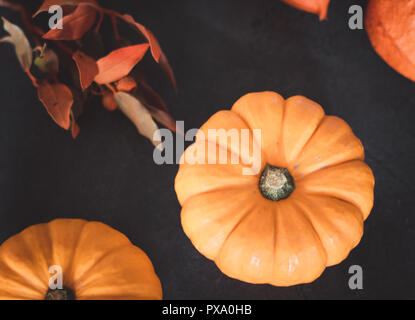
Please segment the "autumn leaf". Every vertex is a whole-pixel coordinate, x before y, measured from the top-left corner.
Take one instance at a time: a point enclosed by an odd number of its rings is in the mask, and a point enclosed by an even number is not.
[[[161,49],[159,44],[153,33],[141,24],[135,21],[131,15],[126,14],[121,16],[123,20],[134,27],[139,30],[142,35],[146,38],[150,45],[153,58],[157,62],[168,77],[172,84],[175,90],[177,91],[177,85],[174,73],[165,55]]]
[[[161,54],[159,63],[161,68],[165,74],[166,74],[172,85],[175,91],[177,92],[177,84],[174,73],[164,53],[162,52]]]
[[[164,149],[163,146],[160,133],[157,125],[154,121],[150,113],[146,107],[135,97],[128,93],[122,92],[118,92],[113,96],[117,102],[120,109],[134,124],[142,135],[150,139],[154,145],[161,151]]]
[[[137,94],[142,102],[147,105],[149,105],[156,109],[158,109],[163,110],[167,112],[168,110],[166,104],[159,94],[155,91],[146,83],[142,81],[143,82],[139,82],[139,84],[137,88]]]
[[[82,90],[86,90],[92,83],[94,79],[98,73],[98,66],[95,60],[87,55],[80,51],[76,51],[72,57],[76,64],[78,69],[80,81],[81,86]]]
[[[102,103],[103,107],[109,111],[113,111],[117,109],[118,109],[118,105],[116,101],[115,102],[114,94],[111,92],[104,92],[102,98]]]
[[[62,19],[63,28],[58,30],[58,28],[49,30],[43,37],[44,39],[51,40],[77,40],[81,39],[86,32],[89,31],[94,24],[97,16],[97,12],[95,8],[88,4],[81,3],[73,13],[66,16]]]
[[[97,0],[45,0],[41,6],[38,10],[33,16],[34,17],[41,13],[42,12],[47,12],[51,6],[57,5],[62,6],[66,5],[71,6],[76,6],[80,4],[81,3],[88,3],[96,6],[98,5],[96,1]]]
[[[148,49],[149,45],[146,43],[144,44],[134,45],[115,50],[105,57],[104,57],[97,61],[99,73],[95,78],[95,82],[99,84],[105,84],[117,81],[126,76],[127,76],[134,67],[144,56]]]
[[[284,2],[298,9],[313,13],[318,15],[320,20],[325,20],[327,17],[328,5],[329,7],[330,0],[281,0]]]
[[[153,118],[167,128],[174,132],[176,132],[176,121],[165,111],[158,109],[149,106],[149,110]],[[179,133],[183,134],[182,131]]]
[[[65,85],[60,83],[56,83],[52,84],[45,80],[38,82],[38,95],[39,99],[43,104],[49,114],[56,123],[63,128],[67,130],[71,127],[71,121],[70,117],[71,109],[73,102],[73,96],[69,88]]]
[[[3,37],[5,38],[0,39],[0,42],[8,42],[14,45],[15,51],[21,66],[24,71],[30,70],[33,60],[33,56],[32,49],[29,42],[27,38],[21,29],[16,25],[10,22],[6,19],[2,17],[4,29],[9,33],[9,36]]]
[[[157,40],[150,30],[149,30],[139,23],[135,21],[131,15],[126,14],[122,16],[123,20],[133,26],[137,28],[148,41],[150,45],[152,54],[155,61],[159,62],[160,57],[161,53],[161,49],[159,44]]]
[[[129,77],[125,77],[121,79],[116,83],[116,87],[117,91],[131,92],[133,90],[137,88],[137,84],[135,80],[133,78]]]
[[[80,132],[80,128],[78,124],[76,122],[75,117],[72,111],[71,110],[71,115],[70,113],[71,119],[71,132],[73,139],[76,139]]]

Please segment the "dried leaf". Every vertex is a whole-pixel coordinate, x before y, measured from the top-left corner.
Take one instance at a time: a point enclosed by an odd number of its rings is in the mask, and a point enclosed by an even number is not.
[[[116,83],[116,89],[119,91],[130,92],[137,88],[137,84],[135,80],[131,77],[124,77]]]
[[[21,28],[8,21],[8,20],[2,17],[4,29],[11,35],[0,39],[0,42],[8,42],[14,45],[15,51],[21,66],[23,69],[25,71],[30,69],[33,61],[33,56],[32,49],[29,42],[27,38],[21,29]]]
[[[142,135],[148,138],[152,141],[153,145],[157,147],[161,151],[164,149],[161,140],[161,136],[158,130],[158,127],[147,108],[136,98],[129,93],[121,92],[117,92],[114,96],[117,102],[120,109],[134,124]]]
[[[92,6],[88,4],[81,3],[73,13],[64,17],[62,20],[63,28],[61,29],[52,29],[47,32],[43,37],[44,39],[53,40],[77,40],[81,39],[86,32],[94,25],[97,15],[97,10]]]
[[[95,60],[87,55],[80,51],[76,51],[72,57],[76,64],[78,69],[80,82],[82,90],[86,90],[92,83],[94,79],[98,73],[98,66]]]
[[[43,104],[49,114],[58,125],[67,130],[70,128],[71,122],[70,115],[73,102],[73,97],[71,92],[69,88],[65,85],[60,83],[56,83],[52,84],[45,80],[39,82],[38,89],[38,95],[39,99]]]
[[[45,0],[41,6],[38,10],[33,16],[34,17],[41,13],[42,12],[47,12],[51,6],[56,5],[64,6],[65,5],[72,6],[76,6],[80,4],[81,3],[88,3],[96,6],[98,5],[96,1],[97,0]]]
[[[118,105],[114,97],[114,94],[111,92],[104,92],[102,98],[102,104],[104,107],[105,108],[110,111],[114,111],[114,110],[118,109]]]
[[[329,7],[330,0],[281,0],[284,2],[298,9],[306,11],[312,13],[316,14],[319,16],[320,20],[325,20],[327,17],[328,5]]]
[[[95,78],[95,82],[102,84],[110,83],[118,80],[128,75],[134,67],[144,56],[148,49],[149,45],[146,43],[137,45],[125,47],[114,51],[105,57],[97,61],[99,73]]]
[[[165,74],[166,74],[172,85],[175,91],[177,92],[177,84],[175,76],[173,71],[164,53],[162,51],[159,63],[161,68]]]
[[[73,139],[76,139],[80,132],[80,128],[78,124],[76,122],[75,117],[72,111],[71,112],[71,132]]]
[[[165,55],[161,49],[159,44],[152,32],[139,23],[135,21],[131,15],[126,14],[120,17],[126,22],[138,29],[143,36],[147,39],[150,45],[152,54],[155,61],[160,64],[160,66],[165,74],[167,75],[173,86],[177,92],[177,85],[174,73]]]
[[[153,118],[167,128],[174,132],[176,132],[176,122],[168,113],[164,111],[159,109],[153,108],[149,105],[149,110]]]
[[[124,21],[136,27],[148,41],[150,45],[152,54],[156,62],[159,62],[160,57],[161,53],[162,52],[159,44],[157,40],[150,30],[149,30],[142,25],[135,21],[133,17],[130,15],[126,14],[121,17],[125,20]]]
[[[152,89],[148,84],[144,82],[140,82],[138,87],[137,88],[137,94],[142,102],[153,107],[153,108],[163,110],[167,112],[168,111],[166,103],[164,101],[159,94]]]

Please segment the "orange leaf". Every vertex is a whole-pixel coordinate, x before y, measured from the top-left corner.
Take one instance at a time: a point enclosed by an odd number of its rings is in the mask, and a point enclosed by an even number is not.
[[[95,82],[99,84],[104,84],[116,81],[128,75],[134,67],[144,56],[148,49],[149,45],[146,43],[137,45],[125,47],[114,51],[105,57],[104,57],[97,61],[99,73],[95,78]]]
[[[72,6],[76,6],[80,4],[81,3],[89,3],[97,6],[98,5],[96,1],[97,0],[45,0],[41,6],[38,10],[33,16],[34,17],[41,13],[42,12],[47,12],[51,6],[56,5],[64,6],[65,5]]]
[[[73,139],[76,139],[80,132],[80,128],[79,126],[76,122],[73,112],[71,110],[71,132]]]
[[[157,63],[159,61],[161,53],[161,49],[157,40],[153,34],[152,32],[142,25],[136,22],[131,15],[126,14],[121,17],[126,21],[126,22],[136,27],[143,35],[148,41],[150,45],[152,54]]]
[[[15,51],[21,66],[24,71],[29,70],[32,64],[33,58],[32,49],[29,42],[27,38],[21,29],[16,25],[3,18],[2,17],[4,29],[11,35],[0,39],[0,42],[8,42],[14,45]]]
[[[118,107],[118,105],[114,97],[114,94],[111,92],[104,92],[102,98],[102,103],[103,107],[110,111],[113,111],[117,109]]]
[[[76,64],[79,72],[80,82],[82,90],[86,90],[92,83],[94,79],[98,73],[98,67],[96,61],[92,58],[80,51],[76,51],[72,57]]]
[[[177,85],[175,77],[172,69],[165,55],[161,49],[159,44],[152,32],[142,25],[134,20],[134,18],[130,15],[126,14],[121,16],[123,20],[133,26],[140,31],[142,35],[146,38],[150,45],[153,58],[157,62],[168,77],[172,84],[175,90],[177,91]]]
[[[59,83],[51,84],[45,80],[38,83],[38,95],[39,99],[43,104],[49,114],[56,123],[63,128],[67,130],[70,128],[71,122],[70,115],[71,109],[73,102],[73,96],[70,90],[66,85]]]
[[[52,29],[47,32],[43,37],[44,39],[53,40],[76,40],[81,39],[84,34],[94,25],[97,16],[97,12],[95,8],[88,4],[81,3],[75,11],[71,14],[66,16],[62,19],[63,29]]]
[[[312,13],[316,14],[319,16],[320,20],[325,20],[327,17],[328,5],[329,7],[330,0],[281,0],[284,2],[298,9],[306,11]]]
[[[135,80],[133,78],[129,77],[124,77],[116,83],[116,87],[118,91],[130,92],[131,91],[137,88],[137,84]]]

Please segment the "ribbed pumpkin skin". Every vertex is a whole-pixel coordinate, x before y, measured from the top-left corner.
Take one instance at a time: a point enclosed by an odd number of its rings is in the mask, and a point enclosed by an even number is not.
[[[327,13],[330,1],[331,0],[281,0],[284,2],[298,9],[311,13],[315,14],[319,16],[320,20],[323,20],[327,18]]]
[[[365,13],[365,28],[372,44],[377,53],[394,69],[401,74],[415,82],[415,0],[370,0]]]
[[[363,233],[363,221],[369,216],[373,203],[374,178],[371,170],[364,162],[364,150],[360,141],[345,122],[339,118],[325,115],[320,105],[302,96],[297,96],[284,100],[279,94],[272,92],[249,93],[236,102],[230,111],[221,111],[212,116],[200,129],[208,138],[207,129],[262,129],[261,154],[261,171],[255,175],[242,175],[243,164],[232,164],[229,156],[227,164],[206,164],[189,164],[185,162],[186,153],[195,153],[195,148],[203,142],[200,136],[196,138],[196,142],[185,151],[175,182],[175,189],[182,208],[181,217],[183,229],[194,245],[202,254],[215,262],[225,275],[250,283],[267,283],[278,286],[287,286],[311,282],[321,275],[325,267],[340,263],[359,242]],[[288,169],[294,179],[296,188],[286,200],[272,201],[263,197],[258,187],[259,177],[266,164]],[[217,146],[222,142],[210,141]]]
[[[72,219],[58,219],[49,223],[34,225],[5,241],[0,247],[0,299],[43,300],[49,288],[49,279],[54,275],[49,273],[49,266],[58,265],[62,268],[64,286],[73,290],[77,300],[161,299],[163,294],[160,282],[148,257],[142,250],[132,244],[124,235],[103,223]]]

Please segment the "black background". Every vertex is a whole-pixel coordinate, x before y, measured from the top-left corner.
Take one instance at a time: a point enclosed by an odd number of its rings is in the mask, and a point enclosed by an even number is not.
[[[348,7],[353,4],[367,5],[365,1],[334,0],[330,6],[328,21],[320,23],[317,17],[294,9],[276,0],[204,0],[146,1],[106,0],[100,4],[132,15],[156,34],[175,71],[180,91],[176,96],[156,65],[147,62],[153,85],[165,98],[174,117],[185,122],[185,129],[198,128],[216,111],[232,105],[234,101],[247,92],[269,90],[277,91],[285,97],[302,94],[320,103],[328,114],[340,116],[347,121],[364,144],[367,162],[373,170],[376,180],[374,209],[365,224],[365,234],[360,244],[341,265],[328,268],[315,283],[287,288],[247,284],[227,277],[211,262],[198,253],[184,234],[180,224],[180,209],[173,187],[178,165],[156,166],[153,161],[151,144],[137,133],[132,124],[118,112],[111,113],[103,109],[98,100],[91,104],[80,121],[81,133],[76,141],[52,121],[37,99],[35,90],[20,68],[11,47],[2,43],[0,50],[0,243],[29,225],[60,218],[79,218],[102,221],[121,231],[149,255],[161,280],[165,299],[304,299],[415,298],[415,241],[414,150],[415,84],[388,67],[374,51],[364,30],[351,31],[348,27]],[[348,288],[348,268],[355,264],[361,265],[364,272],[364,290],[353,291]],[[16,13],[0,8],[0,13],[13,22],[21,23]]]

